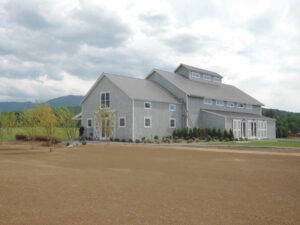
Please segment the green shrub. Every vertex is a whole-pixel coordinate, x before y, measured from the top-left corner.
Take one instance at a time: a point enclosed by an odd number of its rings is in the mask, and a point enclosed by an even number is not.
[[[220,127],[217,131],[216,135],[219,140],[222,136],[222,133]]]
[[[119,142],[121,140],[119,138],[115,138],[114,140],[115,142]]]
[[[144,137],[141,138],[142,142],[144,142],[146,138]]]
[[[135,143],[140,143],[141,142],[138,138],[137,140],[136,138]]]
[[[145,143],[151,143],[153,142],[149,139],[147,139],[146,138]]]
[[[194,141],[194,139],[191,139],[187,140],[187,143],[193,143]]]
[[[66,146],[67,146],[71,145],[70,144],[68,141],[66,144],[65,142]]]
[[[155,137],[154,135],[154,139],[157,140],[160,138],[156,135]]]
[[[131,143],[134,141],[131,139],[130,138],[128,142]]]
[[[26,135],[22,134],[16,134],[15,136],[16,140],[18,140],[27,141],[28,139],[28,137]]]
[[[120,141],[125,142],[126,142],[126,139],[123,139]]]
[[[82,145],[86,145],[87,143],[86,139],[85,141],[84,139],[82,142]]]

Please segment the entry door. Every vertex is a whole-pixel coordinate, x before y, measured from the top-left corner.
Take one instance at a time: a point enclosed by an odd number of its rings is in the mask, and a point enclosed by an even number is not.
[[[101,130],[101,139],[105,140],[105,139],[109,138],[109,120],[104,119],[103,121],[102,119]]]
[[[246,121],[242,121],[241,124],[241,137],[246,137]]]

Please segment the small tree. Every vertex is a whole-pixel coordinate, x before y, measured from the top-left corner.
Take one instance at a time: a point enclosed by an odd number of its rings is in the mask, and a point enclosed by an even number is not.
[[[23,113],[22,115],[22,119],[23,125],[25,129],[25,131],[28,137],[31,141],[31,146],[33,150],[34,147],[34,140],[36,135],[36,131],[39,123],[39,118],[36,109],[27,109],[25,108]]]
[[[66,135],[70,142],[71,143],[72,143],[76,136],[78,131],[75,120],[72,120],[72,115],[70,111],[67,107],[63,107],[65,108],[59,108],[55,111],[59,125],[63,127]]]
[[[110,139],[113,135],[114,130],[115,126],[115,120],[113,112],[108,108],[106,107],[97,107],[95,114],[96,129],[97,129],[99,135],[103,132],[105,132],[105,135],[106,139],[108,145],[110,140]]]
[[[17,125],[17,118],[15,113],[13,112],[9,113],[7,115],[6,123],[7,123],[6,125],[7,133],[10,134],[12,133],[12,129],[16,127]]]
[[[46,135],[48,139],[50,148],[50,152],[52,152],[55,142],[54,144],[56,126],[57,122],[56,118],[53,112],[48,104],[36,104],[37,112],[41,127],[43,127],[45,130]]]
[[[4,130],[3,126],[4,122],[4,116],[1,112],[0,110],[0,143],[2,143],[3,139],[3,134],[4,136],[3,132]]]

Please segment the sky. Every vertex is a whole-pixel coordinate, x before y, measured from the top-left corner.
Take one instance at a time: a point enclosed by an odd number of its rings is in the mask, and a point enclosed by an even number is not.
[[[137,0],[128,1],[122,0],[101,1],[97,0],[40,0],[0,0],[0,101],[42,101],[65,95],[85,95],[97,78],[104,72],[141,78],[145,77],[155,68],[172,71],[181,63],[217,72],[224,77],[223,82],[236,86],[265,104],[265,107],[300,112],[300,1],[294,0],[261,0],[257,1],[215,0],[176,0],[172,1],[156,0],[147,1]]]

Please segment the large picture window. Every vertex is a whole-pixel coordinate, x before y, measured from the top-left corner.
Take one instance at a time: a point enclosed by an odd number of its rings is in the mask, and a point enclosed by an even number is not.
[[[103,108],[103,107],[106,108],[104,107],[110,108],[110,92],[101,92],[100,95],[100,107]]]

